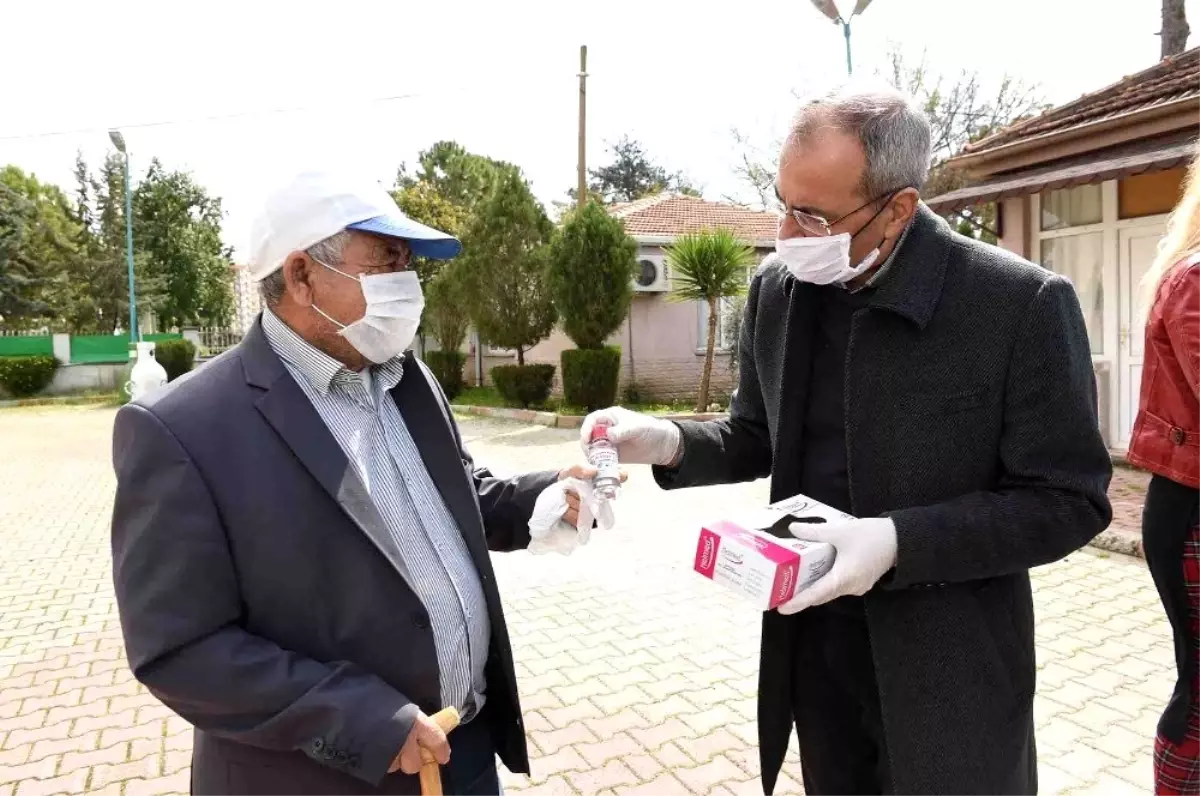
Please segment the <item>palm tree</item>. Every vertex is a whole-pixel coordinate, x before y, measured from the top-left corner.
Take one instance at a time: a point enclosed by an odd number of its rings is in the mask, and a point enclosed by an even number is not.
[[[706,357],[696,407],[698,413],[707,410],[721,300],[738,296],[745,292],[747,284],[747,270],[756,263],[755,250],[728,229],[719,228],[680,235],[672,246],[667,248],[667,259],[672,285],[669,299],[676,301],[705,301],[709,309]]]

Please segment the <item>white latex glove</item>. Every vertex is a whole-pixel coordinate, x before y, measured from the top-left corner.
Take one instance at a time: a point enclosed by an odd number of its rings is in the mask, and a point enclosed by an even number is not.
[[[789,529],[794,537],[808,541],[829,543],[835,548],[836,556],[831,569],[814,583],[777,608],[781,614],[790,615],[810,607],[823,604],[841,596],[866,594],[896,563],[897,543],[895,526],[891,518],[867,518],[825,524],[811,523],[793,523]]]
[[[528,548],[530,553],[541,554],[552,552],[568,555],[578,547],[588,543],[593,523],[603,531],[613,528],[614,518],[610,501],[600,500],[594,495],[591,483],[577,478],[566,478],[544,489],[535,502],[529,523],[531,542]],[[580,502],[577,526],[570,525],[564,518],[568,508],[567,492],[573,492],[579,496]]]
[[[673,422],[634,412],[618,406],[590,413],[585,419],[581,428],[581,444],[586,455],[592,429],[597,424],[609,426],[608,437],[617,449],[618,459],[623,464],[644,464],[669,466],[677,463],[682,451],[682,441],[680,429]]]

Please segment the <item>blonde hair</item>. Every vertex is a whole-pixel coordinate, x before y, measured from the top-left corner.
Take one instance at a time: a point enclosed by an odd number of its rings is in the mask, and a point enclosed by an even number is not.
[[[1200,251],[1200,144],[1188,170],[1182,197],[1168,220],[1166,234],[1159,244],[1156,258],[1141,281],[1141,302],[1148,313],[1163,282],[1180,262]]]

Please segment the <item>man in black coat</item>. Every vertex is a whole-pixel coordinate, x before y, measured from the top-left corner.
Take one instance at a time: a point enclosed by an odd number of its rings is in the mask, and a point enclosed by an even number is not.
[[[118,484],[112,526],[114,580],[129,665],[150,692],[195,726],[191,792],[201,794],[417,794],[422,748],[443,763],[445,793],[497,794],[496,755],[514,772],[528,772],[528,757],[511,649],[489,551],[526,548],[536,499],[566,475],[589,477],[596,471],[577,468],[499,478],[468,455],[444,395],[428,369],[406,351],[424,306],[418,281],[408,267],[413,254],[440,259],[458,254],[458,240],[406,218],[381,188],[314,171],[273,193],[256,225],[251,267],[268,307],[240,345],[166,388],[121,409],[114,428],[114,460]],[[465,721],[448,739],[428,715],[449,704]],[[578,500],[569,497],[565,519],[575,523]]]
[[[618,409],[597,412],[584,424],[608,423],[622,462],[652,464],[664,489],[746,481],[770,475],[772,501],[802,493],[861,519],[830,526],[793,525],[795,536],[833,543],[838,555],[829,574],[778,610],[764,614],[759,693],[760,753],[765,792],[773,791],[793,723],[797,730],[805,790],[809,794],[896,793],[1035,793],[1038,783],[1032,706],[1035,688],[1034,621],[1029,570],[1076,551],[1109,524],[1111,462],[1099,433],[1094,380],[1084,319],[1071,283],[994,246],[960,236],[918,200],[931,155],[929,122],[908,98],[886,89],[846,88],[802,108],[783,149],[776,186],[785,211],[775,255],[753,275],[741,330],[739,384],[726,421],[668,423]]]

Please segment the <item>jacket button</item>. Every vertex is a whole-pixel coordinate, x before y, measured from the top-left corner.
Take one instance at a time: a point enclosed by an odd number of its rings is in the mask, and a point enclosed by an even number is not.
[[[324,741],[320,738],[316,738],[312,743],[311,749],[315,753],[320,753],[324,747]]]
[[[339,765],[346,765],[348,760],[348,754],[344,751],[338,751],[335,757],[336,761]]]
[[[329,760],[333,760],[335,756],[336,752],[332,747],[326,746],[323,752],[324,759]]]
[[[359,767],[361,758],[358,754],[350,755],[347,762],[350,768],[354,769]]]
[[[1173,427],[1170,432],[1170,439],[1173,444],[1180,446],[1184,444],[1186,438],[1185,431],[1179,427]]]
[[[420,629],[427,629],[429,626],[429,620],[425,615],[419,612],[414,612],[412,615],[412,620],[415,626]]]

